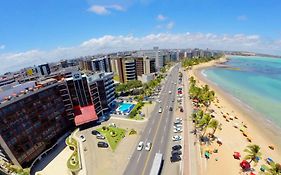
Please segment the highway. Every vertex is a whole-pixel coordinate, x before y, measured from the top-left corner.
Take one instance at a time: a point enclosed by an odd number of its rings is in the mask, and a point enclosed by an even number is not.
[[[168,74],[167,79],[162,87],[162,90],[159,95],[161,102],[156,105],[154,110],[151,114],[151,116],[145,129],[143,132],[141,137],[139,141],[144,141],[144,147],[147,142],[152,142],[152,147],[150,151],[143,150],[144,148],[140,151],[135,150],[131,157],[128,165],[125,170],[124,175],[149,175],[150,170],[154,159],[155,154],[158,152],[163,154],[164,158],[166,154],[170,154],[170,152],[166,153],[167,147],[168,139],[170,139],[169,133],[172,128],[172,121],[173,111],[169,111],[169,107],[172,106],[174,110],[174,102],[171,101],[176,99],[176,85],[173,83],[176,83],[178,79],[179,67],[178,63]],[[162,113],[157,112],[161,106],[162,108]],[[164,160],[164,167],[165,165],[165,161],[171,161],[169,160]],[[169,92],[170,91],[173,93],[169,94]]]

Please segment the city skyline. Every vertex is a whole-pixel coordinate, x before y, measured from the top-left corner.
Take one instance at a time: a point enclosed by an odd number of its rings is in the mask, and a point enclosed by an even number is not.
[[[122,0],[114,1],[108,0],[104,1],[96,0],[74,1],[59,1],[37,2],[33,0],[27,3],[14,0],[6,2],[0,2],[0,17],[1,21],[0,28],[0,59],[6,64],[0,65],[0,72],[14,71],[24,67],[46,62],[58,61],[60,59],[68,59],[80,56],[91,55],[100,53],[140,49],[149,49],[156,45],[162,48],[191,48],[195,47],[226,50],[241,50],[280,55],[281,42],[280,17],[278,10],[281,4],[277,1],[256,2],[251,0],[230,2],[226,1],[196,1],[192,0],[175,2],[168,0],[163,1],[149,0]]]

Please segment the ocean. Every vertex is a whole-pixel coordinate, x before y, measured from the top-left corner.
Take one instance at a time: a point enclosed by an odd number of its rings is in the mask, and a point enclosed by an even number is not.
[[[276,124],[277,126],[281,128],[281,59],[276,58],[262,57],[253,57],[231,56],[229,61],[224,65],[227,65],[227,68],[217,67],[213,67],[202,70],[201,73],[215,84],[225,91],[229,93],[240,101],[247,105],[247,107],[252,109],[260,113],[266,120]]]

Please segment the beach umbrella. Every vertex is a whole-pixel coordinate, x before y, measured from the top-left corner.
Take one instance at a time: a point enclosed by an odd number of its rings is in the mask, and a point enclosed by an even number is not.
[[[234,152],[233,156],[234,158],[235,159],[241,160],[240,159],[241,156],[239,152]]]
[[[271,158],[267,158],[266,161],[269,165],[271,163],[274,162]]]
[[[251,167],[249,162],[245,160],[244,160],[240,163],[240,167],[244,170],[247,170],[251,168],[249,167]]]

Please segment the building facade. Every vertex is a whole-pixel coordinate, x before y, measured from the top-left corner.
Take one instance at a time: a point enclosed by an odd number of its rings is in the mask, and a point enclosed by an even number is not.
[[[12,163],[24,167],[28,167],[36,157],[42,153],[46,148],[55,143],[58,138],[66,132],[71,124],[66,116],[66,111],[59,87],[58,82],[48,86],[39,88],[35,87],[31,87],[26,91],[16,96],[9,100],[2,101],[0,105],[0,116],[1,120],[0,125],[0,140],[1,148],[7,156],[6,159]]]

